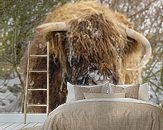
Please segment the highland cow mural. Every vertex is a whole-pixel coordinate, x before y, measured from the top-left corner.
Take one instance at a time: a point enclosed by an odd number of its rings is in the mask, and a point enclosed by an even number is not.
[[[73,84],[83,84],[81,85],[99,84],[107,80],[114,84],[137,83],[141,83],[141,70],[143,66],[147,63],[151,55],[151,50],[149,42],[139,33],[133,30],[133,24],[129,22],[127,18],[120,13],[114,12],[106,7],[95,2],[80,2],[78,3],[70,4],[66,4],[50,12],[43,24],[38,27],[37,30],[38,34],[37,34],[32,42],[32,54],[46,54],[46,42],[50,42],[50,111],[51,111],[61,104],[65,102],[66,98],[67,90],[66,83],[67,81]],[[30,76],[31,87],[34,88],[46,87],[46,75],[42,74],[31,73]],[[46,58],[35,58],[31,60],[31,69],[35,69],[40,70],[46,69]],[[36,103],[37,102],[42,103],[46,102],[46,93],[42,92],[36,92],[29,94],[30,102]],[[44,108],[35,108],[31,111],[38,112],[45,112]],[[27,55],[23,58],[26,59]]]

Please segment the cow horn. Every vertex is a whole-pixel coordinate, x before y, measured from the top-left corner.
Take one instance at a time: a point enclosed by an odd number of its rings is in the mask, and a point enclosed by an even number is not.
[[[46,23],[41,25],[36,28],[36,31],[39,33],[47,33],[51,31],[67,31],[68,29],[68,27],[65,22],[53,22],[49,23]]]
[[[148,40],[141,34],[131,29],[127,28],[126,31],[126,32],[128,36],[129,37],[134,39],[138,42],[142,44],[144,48],[144,55],[142,59],[141,60],[140,64],[139,65],[135,67],[127,68],[127,70],[138,70],[140,68],[144,67],[147,63],[151,57],[152,51],[151,46]]]

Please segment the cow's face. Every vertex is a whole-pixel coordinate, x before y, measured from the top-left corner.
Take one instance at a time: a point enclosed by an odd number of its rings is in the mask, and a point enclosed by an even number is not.
[[[143,67],[148,61],[151,55],[151,48],[150,44],[146,38],[144,36],[137,32],[133,30],[128,28],[117,22],[119,24],[115,24],[109,21],[106,17],[101,14],[95,14],[79,19],[75,19],[68,22],[56,22],[46,23],[41,25],[37,27],[37,32],[45,34],[49,34],[50,31],[52,35],[53,34],[59,34],[65,32],[66,46],[68,48],[68,52],[65,52],[67,53],[60,56],[61,57],[67,57],[69,58],[70,66],[76,61],[78,64],[79,60],[81,64],[83,65],[76,64],[76,66],[83,68],[85,68],[82,66],[88,66],[85,69],[90,69],[90,77],[92,73],[91,69],[94,68],[94,70],[98,70],[102,72],[106,72],[107,74],[105,75],[112,75],[116,80],[116,73],[114,76],[114,72],[118,71],[117,65],[118,67],[121,63],[121,57],[123,57],[125,50],[132,43],[128,42],[125,42],[125,40],[128,41],[132,40],[136,41],[141,44],[144,48],[144,55],[139,64],[126,69],[131,70],[139,69]],[[54,45],[58,48],[63,51],[61,45],[63,41]],[[63,62],[61,63],[66,65],[66,60],[65,63]],[[110,71],[105,71],[105,69],[107,69]],[[64,61],[64,59],[61,59],[61,61]],[[102,70],[98,69],[102,67]],[[58,35],[53,35],[54,37]],[[78,72],[74,72],[72,73],[76,73]],[[82,74],[84,71],[83,69]],[[79,75],[78,78],[80,79]]]

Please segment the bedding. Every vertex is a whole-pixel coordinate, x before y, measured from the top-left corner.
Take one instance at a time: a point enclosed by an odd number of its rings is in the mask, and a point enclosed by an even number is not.
[[[143,83],[145,84],[140,84],[139,88],[138,99],[141,100],[146,101],[150,101],[150,87],[149,83]],[[119,85],[109,84],[112,86],[120,87],[125,88],[133,86],[135,84],[127,84]]]
[[[106,93],[110,93],[110,83],[109,82],[106,82],[102,84],[99,84],[99,85],[72,85],[71,83],[67,82],[67,90],[68,90],[68,95],[67,95],[66,103],[69,103],[77,100],[84,99],[84,95],[83,95],[83,92],[86,92],[87,90],[89,91],[88,88],[99,88],[100,87],[101,90],[100,91],[98,91],[99,93],[105,93],[106,92]],[[78,96],[78,92],[80,91],[80,92],[82,92],[82,94],[81,94]],[[76,88],[76,92],[74,88]],[[82,90],[79,89],[81,88]],[[84,91],[85,89],[86,91]],[[82,91],[83,90],[83,92]],[[79,87],[80,87],[80,88]],[[76,94],[75,94],[76,93]]]
[[[143,83],[145,84],[140,84],[139,92],[139,96],[138,99],[145,101],[149,101],[150,99],[150,87],[149,83]]]
[[[85,93],[89,93],[87,92],[92,93],[101,93],[101,89],[102,87],[101,86],[93,87],[87,88],[89,87],[85,88],[87,87],[74,86],[75,98],[75,100],[80,100],[85,99],[84,94]]]
[[[68,103],[66,103],[60,106],[50,113],[43,126],[43,130],[163,130],[163,109],[157,105],[139,100],[128,98],[93,98],[95,99],[91,99],[79,100],[74,102]]]
[[[163,100],[160,101],[160,105],[163,109]]]
[[[75,94],[74,87],[91,88],[94,87],[101,87],[101,92],[99,93],[109,93],[109,94],[113,92],[117,93],[118,92],[122,92],[120,93],[127,91],[126,98],[133,98],[145,101],[150,101],[150,87],[149,83],[140,84],[138,89],[137,86],[139,84],[131,84],[119,85],[115,85],[108,82],[102,83],[104,84],[94,85],[87,85],[89,86],[83,85],[72,85],[71,83],[67,82],[68,95],[67,96],[66,103],[72,102],[78,100],[84,99],[83,92],[79,97],[77,93],[75,97]],[[112,87],[116,87],[118,88],[113,88],[113,89],[112,91]],[[130,88],[133,87],[135,88]]]

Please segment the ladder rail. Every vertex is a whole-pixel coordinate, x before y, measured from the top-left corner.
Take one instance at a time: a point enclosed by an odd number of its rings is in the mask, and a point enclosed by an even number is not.
[[[48,116],[49,113],[49,42],[47,42],[47,107],[46,112]]]
[[[29,82],[28,84],[29,74],[29,66],[30,62],[29,64],[30,60],[29,58],[30,56],[30,44],[31,44],[29,41],[28,48],[28,55],[27,68],[27,73],[26,71],[27,75],[26,73],[26,79],[25,90],[24,103],[24,124],[26,124],[27,110],[27,97],[28,99],[27,95],[28,96],[27,92],[28,90],[28,86]]]

